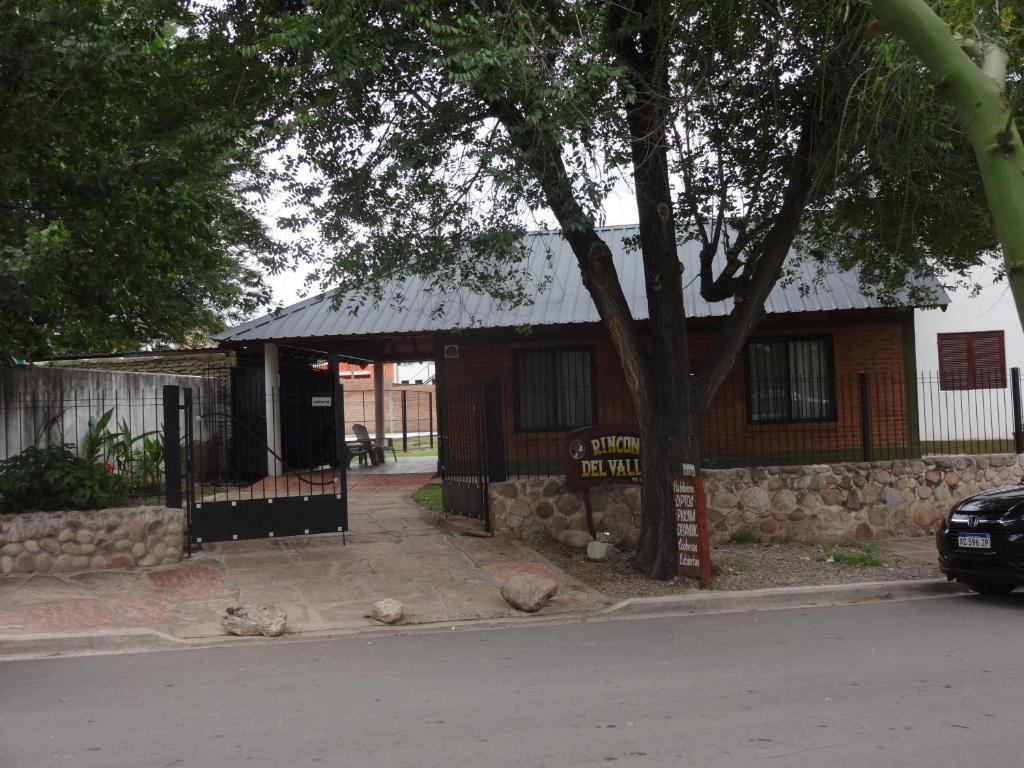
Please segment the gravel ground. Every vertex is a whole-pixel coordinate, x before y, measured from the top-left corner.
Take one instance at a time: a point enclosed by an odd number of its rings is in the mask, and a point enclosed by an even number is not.
[[[713,588],[720,590],[744,590],[776,587],[935,578],[940,576],[937,566],[891,554],[880,548],[873,549],[883,560],[882,566],[858,566],[821,561],[828,556],[825,545],[788,543],[782,544],[730,544],[717,545],[712,548]],[[587,561],[585,551],[572,549],[554,541],[547,540],[530,543],[536,551],[559,567],[589,586],[615,599],[667,595],[697,589],[694,581],[682,578],[668,582],[651,581],[632,570],[629,554],[620,554],[616,559],[603,563]]]

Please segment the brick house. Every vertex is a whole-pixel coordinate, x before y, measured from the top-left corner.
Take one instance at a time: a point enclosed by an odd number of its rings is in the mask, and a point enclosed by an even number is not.
[[[476,429],[474,411],[481,381],[499,382],[504,458],[511,473],[518,466],[561,460],[566,431],[583,425],[631,422],[630,402],[621,371],[568,244],[554,231],[527,235],[524,273],[533,304],[509,308],[467,290],[439,295],[420,278],[411,278],[385,295],[381,303],[361,305],[345,296],[336,309],[333,294],[321,295],[216,335],[220,348],[263,360],[267,369],[279,367],[282,382],[288,375],[283,361],[287,349],[316,350],[322,359],[372,361],[377,365],[432,359],[436,365],[441,431],[448,434],[448,459],[455,458],[464,435]],[[910,300],[887,306],[860,290],[856,272],[815,273],[812,267],[794,265],[792,277],[776,285],[766,304],[767,316],[737,360],[703,424],[704,455],[707,465],[781,463],[784,457],[816,462],[859,457],[866,446],[904,445],[917,425],[915,388],[906,385],[914,373],[914,307],[924,305]],[[701,298],[695,279],[698,261],[696,243],[679,245],[692,347],[697,360],[709,345],[720,318],[731,310],[730,302],[710,304]],[[632,313],[642,327],[647,317],[641,258],[628,242],[638,234],[635,226],[603,228]],[[935,298],[925,306],[944,306],[950,301],[937,282],[920,282]],[[795,444],[803,455],[789,457]]]

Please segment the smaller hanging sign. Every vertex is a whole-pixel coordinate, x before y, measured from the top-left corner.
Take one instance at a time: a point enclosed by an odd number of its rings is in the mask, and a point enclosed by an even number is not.
[[[332,403],[332,398],[329,396],[312,396],[311,400],[312,402],[312,407],[330,407]]]
[[[683,465],[682,475],[673,478],[673,494],[677,533],[678,573],[698,580],[701,589],[709,588],[711,584],[711,565],[706,513],[702,478],[696,471],[694,465]]]

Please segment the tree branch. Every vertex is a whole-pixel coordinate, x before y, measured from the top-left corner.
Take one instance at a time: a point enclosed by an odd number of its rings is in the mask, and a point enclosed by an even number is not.
[[[640,336],[618,279],[609,248],[597,234],[593,222],[576,200],[561,154],[561,147],[537,124],[529,123],[517,107],[507,100],[491,99],[487,101],[491,112],[501,121],[513,145],[520,151],[545,194],[548,204],[562,228],[562,235],[572,248],[580,268],[583,282],[593,299],[619,357],[628,386],[638,401],[638,407],[649,407],[647,364]]]
[[[817,170],[830,146],[825,122],[829,118],[820,114],[818,100],[809,98],[805,111],[805,117],[789,174],[782,203],[754,258],[748,260],[747,265],[753,265],[753,272],[741,276],[733,282],[740,288],[734,296],[734,307],[716,334],[709,353],[701,362],[695,388],[698,408],[707,408],[750,334],[763,317],[765,301],[779,278],[787,255],[798,232],[803,212],[815,183]]]

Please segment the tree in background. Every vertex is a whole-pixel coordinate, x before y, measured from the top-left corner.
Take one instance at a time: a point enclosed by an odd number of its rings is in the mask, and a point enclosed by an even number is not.
[[[225,320],[250,312],[270,298],[260,270],[277,268],[283,253],[266,231],[254,205],[265,188],[255,182],[262,165],[253,141],[259,129],[254,115],[241,108],[248,94],[245,68],[232,69],[229,82],[210,58],[217,51],[220,66],[232,58],[231,48],[209,35],[200,41],[186,33],[195,20],[180,2],[157,0],[143,4],[113,0],[15,0],[0,12],[0,362],[64,353],[98,352],[185,342],[220,328]]]
[[[523,223],[533,214],[552,215],[572,250],[623,369],[643,442],[642,529],[636,565],[653,578],[670,578],[677,568],[670,478],[686,463],[699,463],[701,422],[723,379],[764,314],[765,299],[783,274],[793,242],[836,230],[834,215],[891,194],[905,207],[932,202],[944,209],[901,244],[899,269],[883,251],[861,252],[868,273],[890,294],[942,256],[955,253],[954,270],[972,264],[992,240],[970,223],[978,195],[951,197],[915,186],[892,191],[891,163],[903,136],[896,99],[880,100],[875,119],[857,118],[856,100],[884,69],[866,38],[868,20],[862,4],[809,2],[623,0],[618,2],[471,2],[327,0],[254,6],[240,0],[213,7],[203,20],[211,34],[232,35],[253,64],[271,73],[267,92],[277,95],[268,117],[279,134],[277,149],[290,153],[295,209],[289,225],[319,227],[323,284],[379,297],[388,281],[415,273],[440,290],[457,283],[494,295],[505,304],[528,301],[521,276]],[[610,189],[622,181],[633,190],[640,220],[635,256],[643,262],[649,323],[635,322],[598,227]],[[697,356],[688,341],[682,284],[696,280],[705,300],[724,303],[724,316],[711,349]],[[878,242],[894,238],[890,219],[862,218],[844,230]],[[676,252],[679,238],[695,239],[702,246],[698,274],[684,275]],[[925,148],[942,144],[944,124],[931,113],[919,123]],[[921,252],[936,232],[960,222],[955,241]],[[956,147],[943,147],[933,167],[960,163]]]
[[[935,91],[951,107],[972,149],[982,180],[992,221],[1003,251],[1005,272],[1016,303],[1018,314],[1024,323],[1024,148],[1016,122],[1024,105],[1024,8],[1010,1],[977,3],[972,0],[942,0],[934,10],[923,0],[872,0],[871,6],[883,27],[899,36],[927,68],[935,84]],[[946,181],[955,190],[955,178]]]

